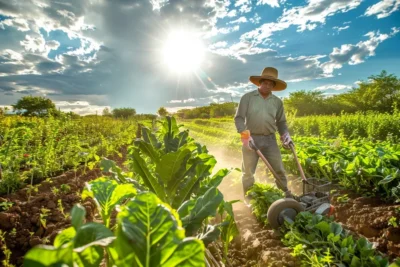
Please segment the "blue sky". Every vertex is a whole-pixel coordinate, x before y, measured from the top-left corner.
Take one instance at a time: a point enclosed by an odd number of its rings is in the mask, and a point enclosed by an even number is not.
[[[284,91],[275,93],[281,97],[286,97],[292,92],[300,90],[320,90],[327,95],[342,93],[384,70],[400,77],[400,0],[318,0],[300,1],[278,0],[119,0],[67,1],[34,0],[16,1],[0,0],[0,106],[7,106],[15,103],[20,98],[27,95],[45,96],[53,100],[60,109],[81,114],[100,113],[104,108],[133,107],[139,113],[155,113],[161,105],[171,111],[179,109],[207,105],[214,102],[238,101],[243,94],[257,88],[247,80],[250,75],[259,75],[264,67],[270,66],[278,68],[280,78],[288,82],[288,88]]]

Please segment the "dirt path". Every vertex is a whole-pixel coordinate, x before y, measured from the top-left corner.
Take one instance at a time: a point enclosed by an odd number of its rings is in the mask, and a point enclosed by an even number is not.
[[[291,250],[283,245],[278,234],[274,232],[271,228],[260,224],[252,213],[250,208],[243,204],[243,191],[241,181],[241,173],[237,171],[233,171],[225,178],[218,189],[223,193],[225,201],[236,200],[242,200],[240,202],[233,204],[233,208],[237,224],[241,235],[235,239],[229,251],[229,258],[233,266],[237,267],[252,266],[266,266],[279,267],[284,266],[289,267],[296,266],[300,266],[300,262],[290,255]],[[210,154],[215,156],[217,163],[214,169],[216,171],[222,168],[240,168],[241,164],[241,155],[229,155],[222,150],[207,146]],[[265,176],[265,167],[259,161],[256,177],[260,177],[259,181],[273,181]]]

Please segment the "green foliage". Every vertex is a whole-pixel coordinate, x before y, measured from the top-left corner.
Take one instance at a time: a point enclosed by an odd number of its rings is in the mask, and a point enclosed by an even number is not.
[[[110,220],[111,212],[114,210],[115,206],[121,204],[123,201],[136,195],[136,190],[132,184],[118,184],[115,180],[111,180],[105,177],[101,177],[86,184],[86,188],[82,191],[82,198],[90,197],[94,199],[101,216],[106,227],[110,227]]]
[[[189,137],[187,131],[180,131],[174,117],[166,117],[156,136],[145,127],[142,128],[142,139],[135,141],[135,146],[129,149],[130,161],[130,165],[133,171],[139,176],[150,191],[155,192],[160,199],[170,204],[172,207],[177,208],[197,190],[201,181],[209,177],[216,162],[215,158],[207,153],[206,149]]]
[[[164,117],[164,116],[168,115],[168,112],[165,107],[160,107],[157,112],[160,116]]]
[[[358,88],[354,88],[347,92],[341,94],[337,94],[329,97],[323,97],[322,91],[299,91],[290,93],[288,98],[283,100],[287,111],[296,113],[297,116],[301,116],[331,114],[339,115],[343,112],[348,113],[374,111],[381,113],[393,113],[396,108],[400,106],[400,79],[392,74],[388,75],[384,70],[378,75],[371,75],[368,80],[360,83]]]
[[[202,118],[204,119],[209,118],[213,118],[227,116],[232,116],[234,115],[236,111],[237,103],[231,102],[227,102],[229,103],[225,103],[219,104],[213,103],[208,106],[197,107],[193,109],[182,109],[177,111],[176,113],[177,117],[184,119]]]
[[[122,206],[117,216],[118,224],[114,233],[104,225],[92,222],[84,224],[85,210],[81,205],[75,205],[71,213],[73,226],[65,229],[56,236],[53,246],[40,245],[31,249],[24,257],[24,266],[30,267],[53,266],[100,266],[106,256],[107,266],[144,266],[148,267],[159,266],[205,266],[204,257],[204,245],[200,240],[193,238],[185,238],[185,233],[177,213],[166,204],[162,202],[152,193],[146,192],[138,195]],[[127,198],[131,195],[127,193],[120,198]],[[103,253],[106,249],[107,254]]]
[[[134,117],[136,114],[136,110],[133,108],[116,108],[112,110],[112,115],[116,118],[123,118],[125,119]]]
[[[18,100],[17,103],[12,105],[13,109],[17,114],[21,114],[25,116],[38,116],[40,117],[48,115],[57,113],[54,103],[49,99],[47,98],[41,97],[25,96]]]
[[[315,215],[308,212],[300,212],[297,216],[293,224],[286,223],[282,231],[285,232],[281,242],[293,249],[293,255],[301,258],[302,262],[302,266],[326,266],[325,264],[329,263],[329,266],[348,266],[352,267],[361,266],[369,266],[374,267],[389,266],[389,261],[381,256],[372,248],[372,244],[364,238],[355,240],[352,235],[339,224],[334,222],[326,217],[321,215]]]
[[[68,266],[99,266],[104,256],[104,251],[103,247],[108,247],[115,238],[113,234],[108,228],[101,224],[92,222],[90,223],[83,224],[82,221],[84,217],[84,208],[78,204],[74,206],[72,214],[72,221],[75,222],[73,227],[66,228],[57,235],[54,241],[54,246],[40,245],[35,247],[28,251],[24,258],[24,266],[30,267],[53,266],[61,266],[64,264]]]
[[[191,238],[186,238],[178,216],[169,206],[162,202],[152,193],[141,193],[123,207],[117,217],[118,225],[116,234],[115,249],[117,257],[115,260],[117,266],[144,266],[148,267],[157,266],[205,266],[204,259],[204,246],[201,241]]]
[[[0,119],[0,160],[1,164],[0,177],[0,194],[11,193],[27,183],[33,184],[48,177],[56,176],[65,171],[71,169],[77,170],[80,166],[84,166],[84,170],[93,169],[102,157],[116,154],[122,156],[119,150],[122,146],[132,143],[132,134],[137,126],[137,120],[118,120],[107,117],[81,117],[74,119],[66,116],[42,118],[31,117],[7,116]]]
[[[283,191],[275,187],[268,184],[258,183],[254,183],[254,185],[248,190],[247,194],[251,199],[251,201],[253,212],[257,219],[267,225],[268,223],[267,216],[267,212],[272,203],[279,199],[284,197]]]

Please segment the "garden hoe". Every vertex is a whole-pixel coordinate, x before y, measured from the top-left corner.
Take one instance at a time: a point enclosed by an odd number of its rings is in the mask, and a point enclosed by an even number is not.
[[[329,193],[332,188],[331,183],[325,179],[306,178],[304,172],[298,159],[294,145],[291,142],[289,145],[292,152],[301,176],[303,187],[303,193],[299,196],[293,196],[293,198],[286,198],[280,199],[272,203],[267,212],[267,219],[272,228],[277,229],[284,224],[285,220],[290,223],[293,222],[297,214],[303,211],[309,211],[324,215],[330,215],[333,211],[333,207],[330,203]],[[255,144],[251,139],[250,143],[252,147],[266,165],[273,175],[278,183],[280,182],[276,173],[270,164]]]

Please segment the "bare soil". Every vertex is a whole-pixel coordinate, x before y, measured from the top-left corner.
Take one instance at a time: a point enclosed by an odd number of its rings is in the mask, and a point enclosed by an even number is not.
[[[396,222],[400,225],[400,204],[386,203],[378,198],[364,197],[353,194],[353,196],[347,192],[349,196],[349,200],[344,203],[339,202],[337,197],[334,197],[331,202],[335,207],[335,221],[342,223],[345,227],[358,235],[366,237],[381,252],[386,254],[392,259],[400,257],[400,226],[395,227],[389,224],[389,219],[393,217],[396,218]],[[346,193],[345,191],[342,195]]]

